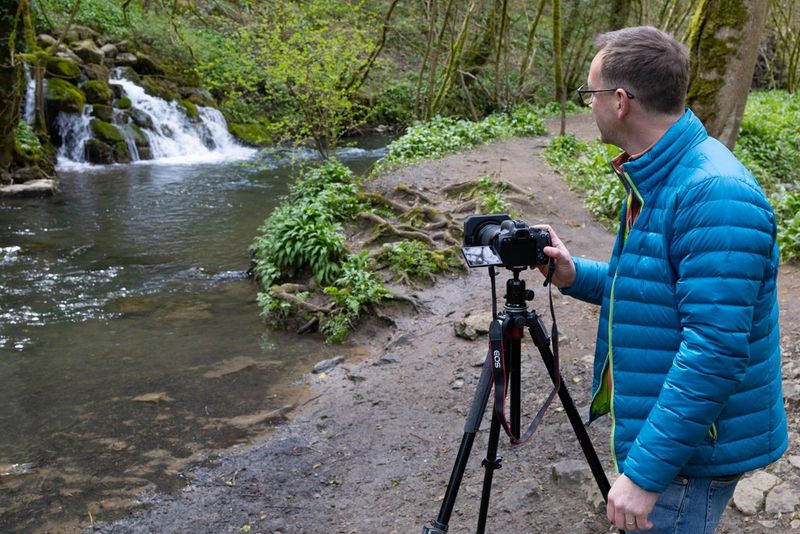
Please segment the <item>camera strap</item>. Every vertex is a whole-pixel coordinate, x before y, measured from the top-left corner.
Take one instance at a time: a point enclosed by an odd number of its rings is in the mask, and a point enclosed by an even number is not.
[[[492,322],[489,332],[489,356],[491,360],[495,394],[494,409],[499,418],[502,425],[512,444],[516,446],[525,444],[537,429],[549,407],[555,398],[561,386],[560,363],[558,345],[558,334],[552,297],[552,285],[550,284],[553,268],[551,267],[544,285],[549,286],[549,306],[552,320],[551,337],[553,348],[553,379],[554,387],[522,436],[515,436],[505,416],[505,403],[508,373],[506,371],[505,342],[503,334],[511,328],[519,328],[509,324],[511,318],[507,316],[502,320],[496,318]]]

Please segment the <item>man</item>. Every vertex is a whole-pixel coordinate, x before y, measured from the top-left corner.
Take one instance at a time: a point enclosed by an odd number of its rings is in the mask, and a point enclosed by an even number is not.
[[[557,263],[552,282],[567,295],[602,305],[597,340],[590,421],[608,412],[612,419],[612,455],[620,474],[608,494],[607,518],[621,530],[695,534],[713,532],[742,474],[775,461],[787,448],[788,436],[782,396],[776,279],[779,261],[774,213],[755,179],[723,145],[708,136],[701,122],[684,106],[688,83],[688,50],[669,35],[649,26],[609,32],[596,39],[598,52],[591,64],[587,85],[578,92],[591,109],[603,140],[626,151],[612,163],[629,194],[622,207],[620,230],[609,263],[573,257],[550,226],[553,247],[543,249]]]

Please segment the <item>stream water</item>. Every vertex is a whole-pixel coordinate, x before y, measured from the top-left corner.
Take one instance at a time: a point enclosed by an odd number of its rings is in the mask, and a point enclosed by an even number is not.
[[[297,403],[302,391],[293,383],[318,360],[335,355],[338,349],[264,327],[255,302],[257,287],[247,277],[249,245],[261,223],[284,194],[292,172],[290,153],[278,151],[218,158],[182,156],[132,164],[95,167],[62,160],[59,193],[48,199],[7,199],[0,202],[0,522],[0,532],[75,529],[91,520],[114,518],[143,490],[171,490],[181,484],[180,468],[209,456],[208,452],[242,442],[267,428],[269,411]],[[364,170],[382,154],[383,139],[374,139],[339,155],[358,172]]]

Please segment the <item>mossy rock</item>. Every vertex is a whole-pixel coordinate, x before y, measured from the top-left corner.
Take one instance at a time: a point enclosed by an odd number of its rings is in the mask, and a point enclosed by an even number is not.
[[[245,144],[256,147],[266,147],[274,144],[274,135],[264,126],[259,124],[231,123],[228,126],[230,133],[238,140]]]
[[[133,68],[129,66],[119,66],[115,68],[121,77],[137,84],[141,84],[141,78],[137,72]]]
[[[215,107],[216,104],[210,92],[204,88],[184,86],[179,88],[179,92],[183,99],[190,101],[196,105],[208,107]]]
[[[132,101],[127,97],[120,97],[122,98],[118,98],[115,102],[115,106],[120,109],[127,110],[131,108],[132,106]]]
[[[47,101],[48,111],[78,113],[82,113],[85,102],[85,97],[83,92],[69,81],[58,78],[52,78],[47,80],[45,95],[45,100]]]
[[[103,121],[107,122],[111,122],[113,118],[114,114],[114,110],[112,106],[101,104],[94,104],[92,107],[92,112],[93,116]]]
[[[146,112],[140,109],[136,108],[132,108],[130,111],[130,117],[133,122],[140,127],[152,130],[154,129],[154,123],[152,117]]]
[[[192,102],[186,99],[182,99],[178,101],[184,109],[186,116],[193,122],[199,122],[201,121],[198,109],[196,105]]]
[[[110,164],[114,162],[113,151],[111,146],[97,139],[90,139],[86,141],[85,148],[85,152],[87,161],[94,164]]]
[[[111,102],[112,93],[111,90],[106,82],[98,80],[90,80],[84,83],[82,88],[86,96],[87,102],[93,104],[106,104]]]
[[[74,61],[60,57],[52,56],[47,60],[46,71],[46,76],[73,82],[80,80],[81,76],[81,70],[79,65]]]
[[[141,82],[147,94],[161,98],[168,101],[179,100],[179,95],[177,85],[173,82],[157,76],[142,76]]]
[[[132,160],[132,156],[128,145],[124,140],[116,143],[112,146],[115,162],[120,163],[130,163]]]
[[[124,142],[124,137],[121,131],[114,125],[96,118],[91,120],[90,125],[92,132],[96,138],[112,146],[116,143],[120,142]]]
[[[133,66],[134,70],[143,75],[164,75],[164,69],[154,60],[148,56],[140,53],[136,54],[137,59]]]

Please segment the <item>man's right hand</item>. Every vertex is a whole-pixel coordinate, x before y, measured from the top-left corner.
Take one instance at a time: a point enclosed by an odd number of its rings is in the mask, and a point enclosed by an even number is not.
[[[555,261],[555,270],[552,279],[552,283],[559,289],[571,287],[576,277],[576,269],[569,251],[552,228],[548,225],[535,225],[535,228],[548,231],[550,234],[552,246],[547,246],[543,248],[543,252]],[[547,277],[548,269],[548,265],[539,265],[538,268],[543,275]]]

